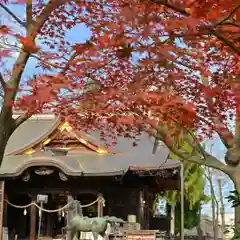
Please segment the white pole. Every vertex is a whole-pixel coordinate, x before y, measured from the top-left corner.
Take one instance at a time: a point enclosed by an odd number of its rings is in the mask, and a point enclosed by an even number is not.
[[[181,167],[180,174],[181,180],[180,178],[181,184],[181,236],[180,234],[181,238],[179,239],[184,240],[184,165],[181,161]]]

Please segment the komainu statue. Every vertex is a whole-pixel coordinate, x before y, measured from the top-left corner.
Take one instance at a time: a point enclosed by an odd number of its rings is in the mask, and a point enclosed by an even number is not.
[[[97,217],[91,218],[82,216],[82,211],[80,211],[80,214],[75,215],[71,220],[69,225],[69,229],[71,232],[71,238],[72,240],[75,238],[78,240],[81,236],[81,232],[92,232],[94,240],[97,240],[99,235],[105,239],[108,222],[115,230],[118,223],[119,224],[123,224],[125,221],[119,218],[115,217]]]

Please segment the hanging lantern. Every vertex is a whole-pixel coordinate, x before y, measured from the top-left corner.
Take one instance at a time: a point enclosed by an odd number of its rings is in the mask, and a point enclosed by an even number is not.
[[[24,216],[28,215],[27,214],[27,212],[26,207],[23,212]]]
[[[61,211],[59,211],[57,212],[58,216],[58,222],[61,222]]]

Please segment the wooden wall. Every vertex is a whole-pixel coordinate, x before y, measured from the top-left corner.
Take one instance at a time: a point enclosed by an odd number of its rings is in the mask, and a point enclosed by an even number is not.
[[[106,205],[103,211],[103,215],[114,216],[122,218],[126,221],[128,215],[137,215],[137,220],[141,225],[143,229],[150,229],[153,222],[152,218],[153,214],[152,210],[156,191],[158,191],[159,186],[154,186],[155,178],[150,178],[146,181],[143,179],[138,179],[137,177],[127,176],[125,178],[113,176],[103,177],[69,177],[68,181],[64,182],[60,180],[57,172],[49,176],[40,176],[32,174],[31,179],[27,182],[22,181],[21,177],[8,179],[6,181],[6,192],[10,201],[16,199],[14,196],[22,194],[30,196],[29,201],[36,199],[37,194],[48,194],[51,196],[57,193],[62,199],[62,203],[66,203],[68,195],[72,195],[76,199],[82,201],[82,204],[86,204],[96,200],[98,194],[102,194],[106,201]],[[18,210],[16,211],[10,210],[7,215],[12,219],[14,214],[17,214],[16,219],[23,218],[23,210]],[[24,235],[27,230],[21,230],[21,235]],[[10,226],[13,228],[14,223],[8,221]],[[28,220],[18,220],[23,224]],[[52,206],[57,206],[56,198],[54,203]],[[51,208],[51,204],[45,207],[47,208]],[[166,186],[166,181],[164,181],[164,189]],[[25,227],[21,225],[21,229],[25,229]],[[46,229],[46,233],[52,231]],[[24,204],[28,203],[24,199]],[[38,214],[38,210],[34,212]],[[15,204],[18,202],[12,202]]]

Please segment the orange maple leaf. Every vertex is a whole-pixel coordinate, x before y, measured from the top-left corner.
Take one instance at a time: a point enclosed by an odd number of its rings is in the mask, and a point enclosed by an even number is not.
[[[24,51],[31,53],[36,53],[38,52],[40,48],[36,46],[35,42],[30,38],[28,37],[20,37],[20,41],[23,46]]]

